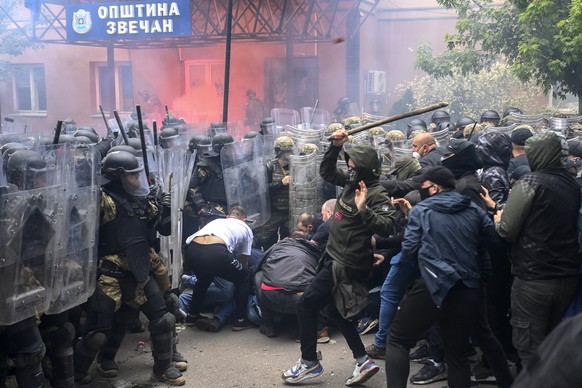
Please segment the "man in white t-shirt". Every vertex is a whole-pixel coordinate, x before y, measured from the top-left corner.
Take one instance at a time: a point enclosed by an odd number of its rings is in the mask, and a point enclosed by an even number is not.
[[[235,293],[234,297],[236,307],[232,331],[239,331],[255,326],[246,317],[246,309],[250,287],[250,273],[248,269],[248,264],[253,238],[252,229],[245,223],[246,217],[246,212],[241,206],[234,206],[226,218],[213,220],[186,240],[187,245],[184,260],[185,271],[195,274],[198,280],[193,290],[188,320],[194,320],[200,316],[206,292],[214,277],[218,276],[234,283],[235,287]]]

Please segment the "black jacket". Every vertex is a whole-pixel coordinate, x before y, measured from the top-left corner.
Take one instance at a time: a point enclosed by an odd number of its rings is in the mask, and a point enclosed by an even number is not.
[[[367,207],[365,211],[360,214],[355,203],[355,186],[350,183],[348,172],[337,169],[337,161],[341,147],[331,145],[326,152],[320,166],[320,173],[323,179],[336,185],[344,187],[342,192],[336,203],[327,246],[327,251],[332,258],[350,268],[366,271],[371,269],[373,261],[373,254],[371,244],[371,237],[376,233],[383,236],[388,236],[392,231],[395,217],[395,213],[388,193],[379,183],[379,177],[380,163],[375,150],[368,146],[357,145],[351,148],[348,152],[349,157],[354,161],[358,175],[357,181],[364,180],[368,190],[366,203]]]
[[[525,175],[513,186],[500,221],[497,226],[497,230],[501,237],[511,243],[512,274],[522,279],[531,280],[552,279],[577,275],[582,262],[577,241],[578,236],[577,219],[581,201],[580,189],[574,178],[565,171],[564,166],[568,154],[566,142],[553,133],[543,133],[526,140],[526,150],[532,172]]]

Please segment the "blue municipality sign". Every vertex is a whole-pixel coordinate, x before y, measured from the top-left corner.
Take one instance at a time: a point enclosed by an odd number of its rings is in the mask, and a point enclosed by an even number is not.
[[[150,0],[132,2],[95,4],[78,4],[66,6],[67,32],[68,41],[87,40],[120,39],[159,38],[167,37],[186,36],[191,36],[190,0],[162,1],[155,1]]]

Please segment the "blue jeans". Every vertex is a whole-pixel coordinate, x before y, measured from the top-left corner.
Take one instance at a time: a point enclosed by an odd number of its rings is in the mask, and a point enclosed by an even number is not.
[[[220,277],[214,277],[213,281],[207,291],[204,302],[204,306],[216,306],[214,313],[215,318],[224,324],[229,317],[233,314],[235,307],[233,299],[235,287],[233,283]],[[183,293],[179,295],[181,308],[185,311],[189,311],[190,306],[192,302],[192,293]],[[195,276],[191,276],[183,285],[187,288],[193,289],[197,280]]]
[[[402,259],[401,253],[397,253],[390,261],[391,266],[388,274],[382,286],[380,293],[379,327],[375,337],[374,343],[377,348],[385,348],[387,335],[399,305],[408,288],[420,275],[417,260]]]

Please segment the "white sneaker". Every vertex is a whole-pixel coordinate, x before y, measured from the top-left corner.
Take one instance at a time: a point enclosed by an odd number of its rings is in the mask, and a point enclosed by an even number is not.
[[[301,357],[296,364],[282,374],[282,378],[283,382],[291,384],[295,384],[308,379],[314,378],[320,376],[323,372],[323,367],[318,361],[316,365],[309,367],[302,362]]]
[[[355,369],[351,377],[346,380],[345,385],[350,386],[362,384],[368,380],[380,370],[379,366],[370,358],[368,357],[365,362],[360,365],[356,363]]]

